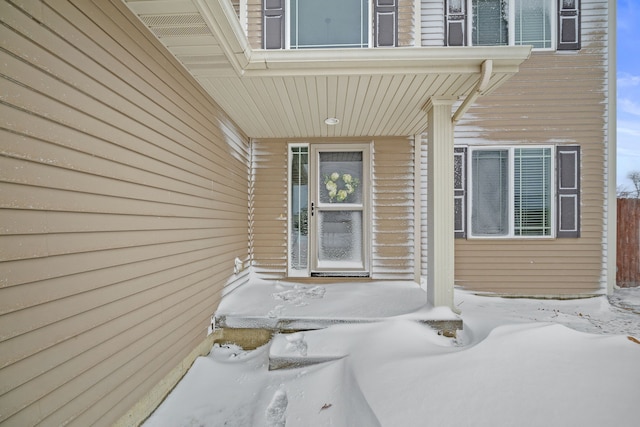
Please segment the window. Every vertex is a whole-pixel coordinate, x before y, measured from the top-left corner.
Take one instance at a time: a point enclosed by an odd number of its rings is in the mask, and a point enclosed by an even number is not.
[[[509,179],[508,150],[472,150],[471,179],[471,231],[473,236],[507,236],[509,232]]]
[[[369,21],[368,0],[290,0],[290,49],[315,48],[359,48],[368,47]]]
[[[471,177],[472,186],[471,193],[471,235],[478,237],[484,236],[501,237],[524,237],[528,236],[547,237],[552,236],[552,187],[551,148],[512,148],[508,149],[480,149],[472,150]]]
[[[580,37],[579,0],[448,0],[445,11],[446,45],[451,46],[472,45],[476,46],[529,45],[539,49],[578,50],[580,46]],[[471,19],[467,19],[467,10],[471,11]]]
[[[502,0],[473,0],[472,5],[472,14],[473,18],[472,29],[472,44],[478,46],[508,45],[508,5],[506,1]]]
[[[288,226],[289,234],[289,275],[295,276],[298,275],[306,276],[308,267],[308,194],[309,162],[308,147],[303,145],[292,145],[289,154],[289,204],[290,208],[289,217],[290,222]]]
[[[513,204],[514,214],[514,236],[552,236],[552,162],[552,155],[551,148],[536,148],[526,149],[516,148],[513,153],[514,161],[514,183],[513,188],[514,200]]]
[[[364,48],[374,46],[397,46],[397,20],[398,0],[263,0],[263,45],[264,49]]]
[[[511,45],[531,45],[535,48],[552,48],[552,21],[553,17],[552,0],[472,0],[472,44],[480,46]]]
[[[580,146],[539,147],[528,146],[524,147],[455,147],[454,158],[454,215],[455,237],[502,238],[552,237],[567,238],[580,236]]]

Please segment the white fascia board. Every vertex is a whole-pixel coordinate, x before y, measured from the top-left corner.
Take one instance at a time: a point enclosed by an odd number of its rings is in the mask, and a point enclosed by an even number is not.
[[[313,74],[390,74],[459,73],[478,73],[484,61],[492,59],[495,73],[515,73],[519,71],[520,64],[530,56],[531,46],[500,46],[498,47],[477,47],[445,48],[441,47],[419,48],[401,48],[343,49],[285,50],[251,50],[250,61],[244,71],[248,75],[265,75],[264,70],[273,75],[281,73],[306,75]]]
[[[230,62],[240,76],[250,62],[251,52],[252,51],[245,33],[233,7],[228,0],[191,0],[194,4],[207,24],[207,25],[216,38]]]

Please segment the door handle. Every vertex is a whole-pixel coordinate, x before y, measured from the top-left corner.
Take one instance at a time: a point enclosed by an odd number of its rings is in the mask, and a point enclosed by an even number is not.
[[[311,216],[314,216],[314,212],[315,208],[314,202],[311,202]]]

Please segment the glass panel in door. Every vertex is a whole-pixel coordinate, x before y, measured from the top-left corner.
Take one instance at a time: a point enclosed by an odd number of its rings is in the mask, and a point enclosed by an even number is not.
[[[318,261],[317,265],[318,269],[333,270],[339,269],[344,270],[363,269],[362,244],[362,212],[353,210],[342,210],[338,211],[320,210],[318,214]]]
[[[312,198],[312,211],[316,211],[312,218],[314,233],[313,251],[314,257],[312,271],[318,273],[340,273],[349,274],[365,272],[367,267],[366,256],[365,218],[366,214],[365,208],[366,192],[364,187],[366,170],[364,158],[365,154],[364,150],[334,151],[319,148],[315,150],[317,165],[315,192]]]

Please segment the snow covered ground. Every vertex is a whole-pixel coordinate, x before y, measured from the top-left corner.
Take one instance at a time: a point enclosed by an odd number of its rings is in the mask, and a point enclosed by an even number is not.
[[[166,426],[393,426],[640,426],[638,400],[640,393],[640,288],[618,290],[609,300],[605,297],[569,301],[514,299],[479,296],[456,289],[456,304],[462,311],[464,329],[456,339],[445,338],[424,326],[400,316],[369,324],[339,325],[290,337],[284,344],[302,357],[317,348],[340,352],[345,357],[318,365],[269,371],[270,344],[253,351],[244,351],[236,347],[215,347],[207,357],[198,358],[187,374],[163,403],[145,423],[143,427]]]

